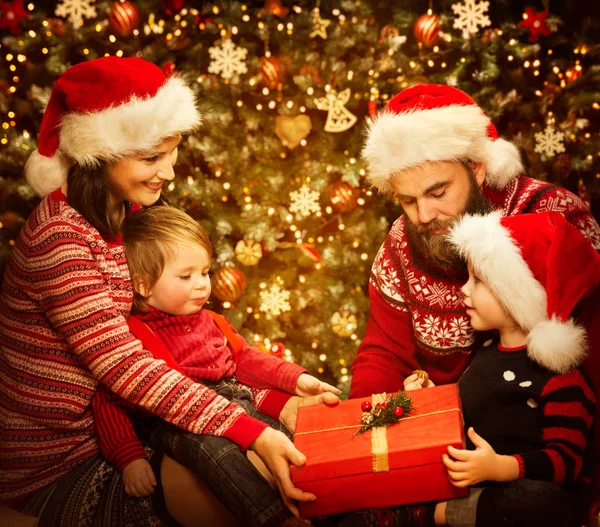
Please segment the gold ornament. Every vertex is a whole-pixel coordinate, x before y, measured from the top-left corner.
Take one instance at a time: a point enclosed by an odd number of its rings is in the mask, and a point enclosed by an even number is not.
[[[318,109],[328,111],[327,119],[324,130],[328,132],[337,133],[345,131],[351,128],[357,122],[357,117],[348,110],[345,106],[350,99],[351,90],[349,87],[338,94],[335,89],[330,89],[327,93],[325,97],[315,98],[314,101]]]
[[[337,335],[343,337],[348,337],[354,333],[358,326],[357,318],[354,314],[347,310],[343,310],[340,312],[335,312],[332,316],[330,321],[333,332]]]
[[[292,117],[293,116],[277,116],[275,120],[275,133],[285,146],[291,149],[293,149],[299,145],[301,141],[308,136],[312,128],[312,123],[310,117],[307,115],[303,114]]]
[[[263,252],[261,244],[251,239],[249,240],[241,240],[236,244],[235,253],[238,260],[243,264],[248,266],[252,266],[257,264],[263,256]]]
[[[243,294],[247,286],[245,275],[239,269],[228,267],[220,268],[213,276],[212,281],[212,291],[215,297],[222,301],[233,302],[237,301]]]
[[[320,11],[318,7],[315,7],[312,12],[312,17],[313,31],[310,33],[309,38],[313,38],[318,36],[324,39],[327,39],[327,35],[326,28],[331,24],[331,20],[322,19],[320,15]]]
[[[391,40],[399,36],[399,30],[395,27],[389,24],[383,27],[380,32],[380,41],[382,42],[387,40]]]
[[[417,375],[417,377],[423,379],[423,384],[426,385],[429,379],[428,373],[424,370],[418,369],[413,371],[413,374]]]

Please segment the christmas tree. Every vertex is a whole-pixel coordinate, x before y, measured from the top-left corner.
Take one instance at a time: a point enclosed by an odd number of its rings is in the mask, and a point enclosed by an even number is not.
[[[564,185],[598,208],[600,139],[597,118],[600,107],[597,30],[600,23],[575,0],[552,12],[540,2],[525,8],[520,2],[467,0],[390,2],[361,0],[194,3],[183,0],[139,1],[64,0],[46,3],[0,2],[0,110],[2,129],[0,136],[0,262],[4,265],[23,221],[39,201],[22,177],[23,166],[36,145],[36,136],[54,81],[71,65],[105,55],[141,56],[186,79],[194,88],[203,117],[203,128],[181,144],[176,177],[166,192],[170,204],[186,211],[206,227],[216,248],[211,309],[224,313],[252,344],[301,364],[322,378],[346,389],[353,360],[368,316],[367,290],[370,266],[392,222],[402,212],[393,197],[376,196],[368,187],[360,158],[365,127],[392,96],[408,86],[423,83],[446,83],[465,90],[485,109],[502,135],[520,146],[530,176]]]

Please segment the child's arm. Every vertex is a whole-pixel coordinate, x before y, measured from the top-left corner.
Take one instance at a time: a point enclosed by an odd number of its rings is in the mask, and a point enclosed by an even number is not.
[[[569,373],[551,378],[542,391],[539,403],[543,412],[543,432],[544,444],[543,449],[515,456],[519,465],[519,478],[525,478],[552,481],[558,485],[577,479],[582,469],[583,459],[590,433],[590,428],[595,414],[596,402],[595,394],[590,384],[579,369]]]
[[[99,384],[92,400],[92,407],[100,451],[104,457],[121,471],[135,460],[147,458],[147,454],[137,436],[130,419],[116,397],[103,386]]]

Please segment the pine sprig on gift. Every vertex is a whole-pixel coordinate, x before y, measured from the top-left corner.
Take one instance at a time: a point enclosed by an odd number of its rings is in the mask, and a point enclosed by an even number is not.
[[[382,426],[386,427],[396,423],[404,417],[408,416],[413,409],[412,399],[403,391],[391,396],[385,403],[377,403],[374,407],[370,401],[364,401],[362,405],[363,414],[361,420],[363,426],[353,435],[359,435],[375,427]]]

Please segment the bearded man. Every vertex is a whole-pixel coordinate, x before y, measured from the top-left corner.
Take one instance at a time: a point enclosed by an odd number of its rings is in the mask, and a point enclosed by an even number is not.
[[[366,331],[353,364],[350,397],[361,397],[381,392],[392,392],[401,389],[404,379],[418,369],[426,370],[434,384],[454,383],[469,364],[483,336],[476,335],[466,314],[460,288],[467,279],[466,266],[458,260],[445,237],[450,225],[465,213],[484,213],[492,209],[501,209],[505,215],[557,210],[582,232],[596,249],[600,249],[600,227],[582,201],[565,189],[521,175],[522,166],[517,147],[498,137],[495,127],[471,97],[458,89],[443,85],[418,85],[405,90],[391,99],[386,109],[371,125],[363,152],[370,182],[382,193],[394,193],[402,205],[403,213],[393,225],[373,263],[369,287],[370,313]]]
[[[468,279],[466,267],[456,256],[445,236],[451,225],[465,213],[485,213],[492,209],[502,210],[505,215],[550,211],[561,212],[568,221],[580,230],[596,250],[600,250],[600,228],[581,199],[563,188],[524,176],[519,153],[514,145],[498,137],[495,127],[473,99],[458,89],[443,85],[418,85],[405,90],[391,99],[386,109],[371,125],[363,151],[370,182],[382,193],[394,193],[401,203],[403,212],[393,225],[373,263],[369,286],[370,312],[365,334],[352,367],[351,398],[401,390],[404,379],[417,370],[425,370],[430,377],[426,385],[455,383],[470,363],[473,354],[490,335],[476,335],[466,314],[460,288]],[[600,287],[593,296],[582,301],[573,313],[588,331],[589,351],[586,367],[596,386],[600,388]],[[596,464],[596,506],[600,501],[600,467]],[[600,437],[600,417],[596,416],[596,438]],[[600,461],[600,442],[596,440],[596,453]]]

